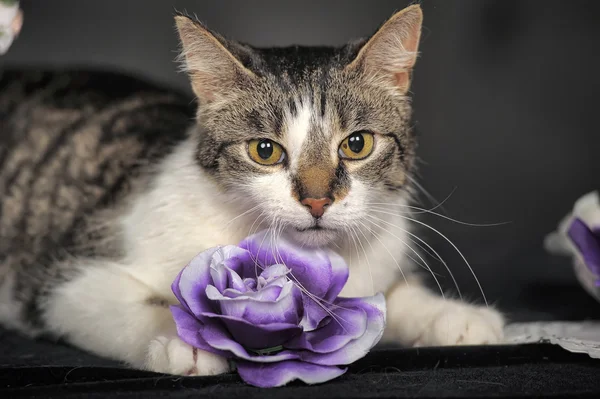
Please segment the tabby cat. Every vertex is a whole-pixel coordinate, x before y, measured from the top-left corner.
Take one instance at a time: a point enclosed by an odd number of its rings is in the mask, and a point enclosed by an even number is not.
[[[202,352],[194,357],[192,348],[177,338],[168,305],[176,303],[170,285],[181,268],[200,251],[220,244],[235,244],[252,231],[275,225],[286,226],[282,233],[302,246],[332,247],[350,263],[350,279],[342,295],[365,296],[380,291],[387,293],[388,323],[383,340],[403,345],[492,344],[501,341],[503,320],[498,311],[440,297],[428,291],[411,270],[407,216],[412,192],[416,145],[411,123],[410,79],[417,55],[422,19],[422,9],[415,4],[393,15],[372,37],[336,48],[299,46],[261,49],[226,39],[185,15],[175,16],[183,50],[181,58],[197,99],[197,109],[190,109],[189,99],[119,75],[77,72],[51,73],[3,71],[0,82],[0,201],[0,319],[3,325],[33,336],[55,337],[98,355],[121,360],[133,367],[168,373],[205,375],[226,372],[230,366],[222,357]],[[386,203],[390,212],[376,213]]]

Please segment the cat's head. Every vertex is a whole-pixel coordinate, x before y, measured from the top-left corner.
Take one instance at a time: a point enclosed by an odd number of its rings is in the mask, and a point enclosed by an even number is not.
[[[419,6],[411,6],[393,15],[371,38],[337,48],[298,47],[259,49],[226,39],[186,16],[177,16],[176,21],[183,48],[182,59],[199,102],[197,162],[229,196],[243,201],[247,210],[284,230],[302,245],[325,246],[365,221],[371,205],[376,202],[400,202],[406,195],[414,160],[415,143],[411,127],[411,108],[408,93],[412,69],[415,63],[421,29],[422,13]]]

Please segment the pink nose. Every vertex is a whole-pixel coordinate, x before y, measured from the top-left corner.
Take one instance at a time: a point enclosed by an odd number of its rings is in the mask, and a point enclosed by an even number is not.
[[[331,205],[332,201],[331,199],[327,198],[316,199],[312,198],[306,198],[301,200],[301,204],[308,208],[312,216],[316,218],[320,218],[324,213],[327,206]]]

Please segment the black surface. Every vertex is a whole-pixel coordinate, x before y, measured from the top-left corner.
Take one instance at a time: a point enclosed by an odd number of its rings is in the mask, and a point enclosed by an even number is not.
[[[469,347],[377,350],[353,365],[347,374],[336,380],[312,387],[299,383],[293,383],[283,388],[264,390],[245,385],[235,373],[212,377],[175,377],[146,372],[107,367],[81,366],[77,367],[47,366],[0,367],[0,397],[58,397],[62,398],[91,397],[129,397],[152,398],[156,397],[193,398],[261,398],[266,396],[280,398],[339,398],[452,397],[484,398],[493,397],[600,397],[600,385],[598,377],[600,363],[582,354],[573,354],[551,345]]]

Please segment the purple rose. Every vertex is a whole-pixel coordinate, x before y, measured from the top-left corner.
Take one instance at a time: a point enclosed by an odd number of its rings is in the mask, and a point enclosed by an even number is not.
[[[235,360],[239,374],[246,383],[261,387],[277,387],[296,379],[312,384],[324,382],[342,375],[346,370],[343,366],[350,364],[366,355],[382,336],[385,324],[385,300],[382,294],[367,298],[346,298],[338,297],[348,278],[349,270],[342,258],[332,251],[298,248],[281,239],[276,244],[266,232],[246,238],[239,246],[223,246],[210,249],[196,256],[182,271],[171,286],[181,305],[171,307],[180,338],[191,346]]]
[[[576,201],[572,211],[561,221],[557,230],[546,237],[545,243],[546,249],[552,253],[572,256],[575,275],[580,283],[590,295],[600,301],[600,192],[594,191],[583,196]]]

